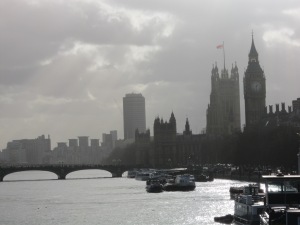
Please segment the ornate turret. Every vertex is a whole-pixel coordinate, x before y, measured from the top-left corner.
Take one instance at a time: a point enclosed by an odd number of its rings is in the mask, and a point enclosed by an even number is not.
[[[172,111],[171,116],[169,120],[169,123],[175,126],[176,128],[176,120],[173,112]]]
[[[160,118],[158,117],[156,117],[154,121],[154,130],[159,127],[160,123]]]
[[[219,74],[217,64],[215,66],[213,63],[213,67],[211,72],[212,76],[211,77],[215,79],[219,78]]]
[[[232,65],[231,74],[231,79],[239,80],[239,76],[238,69],[236,62],[235,61],[235,66]]]
[[[191,129],[190,131],[190,127],[189,122],[187,117],[185,127],[185,131],[182,133],[185,135],[191,135],[192,133]]]

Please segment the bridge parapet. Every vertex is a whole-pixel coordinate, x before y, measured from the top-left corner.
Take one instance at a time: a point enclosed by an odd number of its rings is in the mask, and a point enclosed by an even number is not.
[[[68,174],[72,172],[89,169],[95,169],[104,170],[110,172],[112,175],[112,177],[122,177],[123,173],[134,168],[136,168],[135,166],[115,165],[102,165],[86,164],[88,165],[80,164],[49,164],[45,165],[18,165],[0,166],[0,182],[3,181],[4,177],[9,174],[16,172],[35,170],[46,171],[54,173],[59,177],[57,178],[62,180],[65,179]]]

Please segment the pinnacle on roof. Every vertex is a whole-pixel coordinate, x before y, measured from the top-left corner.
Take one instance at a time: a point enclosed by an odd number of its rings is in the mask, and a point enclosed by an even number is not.
[[[249,53],[249,57],[252,58],[258,58],[258,54],[255,47],[253,36],[253,31],[252,34],[252,41],[251,48]]]
[[[171,116],[169,120],[170,123],[173,123],[171,122],[176,123],[176,120],[173,112],[172,110]]]

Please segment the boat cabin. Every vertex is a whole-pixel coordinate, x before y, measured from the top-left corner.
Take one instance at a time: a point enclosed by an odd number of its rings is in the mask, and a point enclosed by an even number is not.
[[[266,209],[263,214],[260,215],[260,225],[275,225],[279,224],[286,225],[293,225],[300,224],[300,175],[283,175],[282,174],[275,176],[262,176],[265,181],[266,203]]]
[[[266,191],[265,189],[266,197],[266,205],[271,206],[299,206],[300,204],[300,176],[298,175],[279,175],[275,176],[262,176],[265,181],[265,185]]]

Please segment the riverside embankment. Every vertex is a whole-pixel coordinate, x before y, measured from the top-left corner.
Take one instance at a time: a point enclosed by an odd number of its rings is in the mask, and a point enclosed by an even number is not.
[[[239,181],[254,182],[260,182],[262,181],[261,176],[261,174],[230,174],[214,173],[214,175],[213,175],[215,179],[220,179],[235,180]]]

